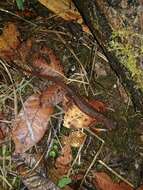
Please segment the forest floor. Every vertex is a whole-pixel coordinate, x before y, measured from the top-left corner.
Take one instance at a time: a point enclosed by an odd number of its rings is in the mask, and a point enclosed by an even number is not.
[[[67,108],[60,104],[56,105],[51,117],[49,127],[34,145],[34,147],[27,148],[28,152],[22,151],[22,162],[26,162],[29,154],[31,159],[37,159],[34,169],[27,169],[28,170],[37,171],[39,166],[43,164],[46,171],[41,170],[43,176],[47,176],[56,184],[60,184],[59,187],[65,186],[64,189],[78,189],[82,181],[83,185],[80,189],[98,189],[96,175],[103,173],[109,175],[115,183],[123,182],[127,184],[131,187],[138,187],[142,184],[143,178],[143,130],[142,132],[143,122],[140,113],[135,112],[131,101],[128,94],[126,93],[115,74],[109,66],[108,61],[101,51],[93,37],[90,33],[83,32],[81,25],[75,22],[67,21],[55,15],[39,3],[32,1],[25,5],[25,11],[20,11],[12,1],[2,1],[0,4],[0,22],[1,30],[0,43],[2,44],[4,33],[3,29],[7,23],[13,23],[16,27],[20,34],[20,43],[24,43],[28,39],[36,44],[33,49],[29,49],[28,45],[22,49],[23,55],[26,51],[30,51],[38,57],[36,53],[40,51],[38,46],[42,43],[42,46],[52,49],[52,53],[59,59],[67,79],[67,84],[72,84],[80,96],[86,97],[86,100],[96,100],[99,107],[101,106],[106,113],[106,117],[113,121],[116,125],[113,129],[107,128],[102,122],[99,124],[95,122],[90,128],[90,121],[87,126],[70,128],[66,128],[63,123],[64,117]],[[20,110],[26,105],[25,103],[30,96],[36,93],[39,94],[51,84],[51,81],[24,73],[24,74],[17,68],[13,67],[14,62],[9,65],[13,55],[8,53],[3,53],[3,47],[0,47],[0,55],[2,58],[0,61],[0,153],[0,189],[4,190],[9,189],[25,189],[30,187],[29,182],[24,178],[28,178],[25,169],[19,172],[17,161],[14,161],[15,144],[13,130],[15,118],[19,115]],[[77,145],[63,152],[63,136],[70,137],[70,133],[77,130],[82,132],[87,138],[80,142],[80,146]],[[6,36],[8,42],[14,38],[10,34]],[[23,62],[21,62],[22,67],[26,68]],[[15,60],[20,58],[14,55]],[[60,180],[66,176],[65,181]],[[59,164],[66,162],[64,166]],[[103,181],[103,176],[99,175]]]

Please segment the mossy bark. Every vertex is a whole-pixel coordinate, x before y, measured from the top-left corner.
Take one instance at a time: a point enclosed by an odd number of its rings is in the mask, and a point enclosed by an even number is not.
[[[117,1],[116,5],[110,3],[110,1],[104,0],[74,0],[75,4],[82,16],[85,22],[88,26],[95,39],[99,45],[109,61],[111,67],[119,78],[122,84],[129,93],[136,110],[143,112],[143,70],[142,66],[143,58],[143,38],[142,34],[143,27],[141,21],[143,17],[143,7],[142,3],[138,3],[131,4],[127,1],[120,1],[120,3]]]

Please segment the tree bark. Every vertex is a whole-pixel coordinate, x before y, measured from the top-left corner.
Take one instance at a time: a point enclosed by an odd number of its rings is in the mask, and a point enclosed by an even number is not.
[[[143,70],[142,66],[143,62],[143,35],[142,37],[143,29],[143,5],[142,0],[140,0],[140,3],[133,4],[129,4],[126,0],[118,2],[120,1],[97,0],[73,0],[76,7],[77,7],[89,29],[105,55],[109,61],[111,67],[119,78],[126,91],[130,94],[131,99],[134,105],[135,109],[143,113]],[[109,2],[113,2],[112,4]]]

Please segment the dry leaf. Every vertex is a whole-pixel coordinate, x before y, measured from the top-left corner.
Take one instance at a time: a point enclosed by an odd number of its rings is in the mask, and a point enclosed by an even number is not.
[[[77,128],[85,128],[97,123],[96,119],[89,116],[82,112],[77,106],[73,104],[73,105],[69,107],[65,114],[64,119],[64,126],[68,128],[72,128],[70,127]],[[105,104],[99,101],[91,101],[90,104],[98,111],[102,111],[103,113],[106,109],[105,105],[103,105]]]
[[[22,181],[29,190],[60,190],[60,188],[58,187],[51,181],[47,178],[44,177],[38,173],[35,172],[31,172],[33,173],[31,174],[26,177],[22,178]]]
[[[71,132],[69,136],[65,136],[62,138],[62,142],[63,144],[67,144],[73,147],[80,147],[83,143],[86,137],[86,134],[81,131],[75,131]]]
[[[49,0],[39,0],[39,2],[45,6],[50,10],[59,16],[66,20],[77,20],[81,19],[81,18],[80,14],[76,11],[74,10],[75,8],[72,2],[72,0],[55,0],[57,1]],[[71,8],[72,6],[72,10]]]
[[[12,59],[15,53],[15,49],[17,48],[20,43],[20,34],[17,29],[16,25],[13,23],[9,22],[4,26],[2,35],[0,35],[0,56],[5,59],[7,60]]]
[[[112,180],[106,173],[102,172],[99,172],[95,173],[95,181],[93,182],[98,190],[133,190],[133,188],[123,182],[120,184],[116,183],[115,184]]]
[[[97,121],[93,118],[92,118],[81,111],[76,105],[72,105],[72,107],[68,109],[69,110],[65,113],[64,118],[64,124],[63,122],[64,127],[69,128],[85,128],[87,127],[92,123]]]
[[[61,189],[57,187],[52,181],[47,178],[44,177],[34,170],[35,171],[29,172],[29,168],[27,168],[27,166],[23,164],[24,165],[21,165],[18,169],[19,174],[22,180],[22,181],[26,187],[30,190],[53,190],[51,189],[55,190],[59,190]]]
[[[54,106],[62,102],[64,98],[65,94],[65,92],[60,86],[55,84],[56,85],[52,85],[50,86],[45,90],[41,93],[40,100],[42,106],[45,107],[46,107],[50,105]]]
[[[58,78],[61,74],[62,78],[64,74],[63,73],[63,68],[61,63],[57,56],[56,56],[52,50],[47,47],[43,47],[39,50],[40,52],[35,54],[34,56],[33,54],[33,66],[37,68],[41,71],[41,74],[54,76],[58,76]],[[49,60],[46,59],[49,58]]]
[[[69,145],[65,145],[62,149],[61,156],[57,158],[56,162],[56,166],[58,166],[58,164],[66,165],[70,163],[72,159],[71,151],[71,147]]]
[[[83,25],[83,20],[81,16],[77,10],[76,12],[76,8],[72,2],[72,0],[55,0],[57,1],[49,0],[37,0],[46,7],[53,12],[58,16],[64,19],[64,20],[71,21],[77,21],[77,23],[81,24],[82,28],[84,32],[90,33],[89,29],[88,28],[84,23]]]
[[[15,144],[15,153],[22,153],[28,150],[29,149],[38,142],[42,138],[44,134],[47,129],[47,125],[51,115],[53,112],[53,108],[51,107],[47,107],[45,108],[41,107],[40,103],[40,99],[39,95],[32,95],[27,99],[17,117],[13,123],[12,138]]]
[[[72,160],[72,154],[70,145],[66,144],[68,145],[65,145],[62,149],[61,156],[58,157],[56,161],[55,165],[58,171],[61,175],[63,175],[67,173],[70,167],[70,164]]]
[[[13,122],[14,127],[12,133],[12,139],[14,140],[15,144],[15,152],[19,153],[23,153],[37,143],[43,136],[47,128],[48,121],[50,117],[50,116],[53,112],[53,107],[46,107],[50,105],[52,105],[52,106],[61,101],[62,101],[64,93],[60,88],[56,88],[56,86],[51,86],[48,90],[42,92],[41,95],[33,95],[24,103],[23,108],[20,112],[14,123]],[[63,68],[61,65],[60,61],[56,56],[51,49],[41,46],[38,52],[32,54],[32,57],[28,59],[32,60],[32,65],[41,72],[41,74],[56,76],[63,75]],[[27,47],[29,51],[32,46],[33,41],[27,41],[27,42],[20,50],[25,49],[24,53],[21,56],[25,63],[29,53],[28,52],[26,48]],[[46,61],[49,60],[49,63]]]
[[[143,190],[143,185],[142,185],[136,190]]]
[[[22,43],[17,51],[18,51],[18,55],[17,56],[20,61],[19,63],[17,59],[15,60],[17,64],[21,64],[22,62],[22,67],[29,66],[31,66],[31,69],[35,69],[34,68],[41,72],[41,74],[48,75],[57,76],[64,75],[62,63],[61,65],[60,59],[55,55],[54,51],[49,48],[46,46],[41,45],[41,44],[36,42],[36,39],[33,38],[29,39],[27,41]]]

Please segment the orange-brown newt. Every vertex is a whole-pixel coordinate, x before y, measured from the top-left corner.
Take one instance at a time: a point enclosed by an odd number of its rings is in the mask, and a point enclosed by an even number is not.
[[[61,78],[63,77],[58,77],[45,74],[43,74],[37,71],[33,71],[25,69],[20,66],[15,64],[15,66],[18,70],[22,70],[21,71],[36,77],[50,80],[55,83],[59,85],[65,92],[66,95],[77,105],[80,110],[91,117],[96,118],[97,121],[101,122],[109,129],[111,129],[115,127],[115,124],[102,113],[99,112],[91,105],[82,97],[80,95],[74,87],[65,83],[65,81]]]

